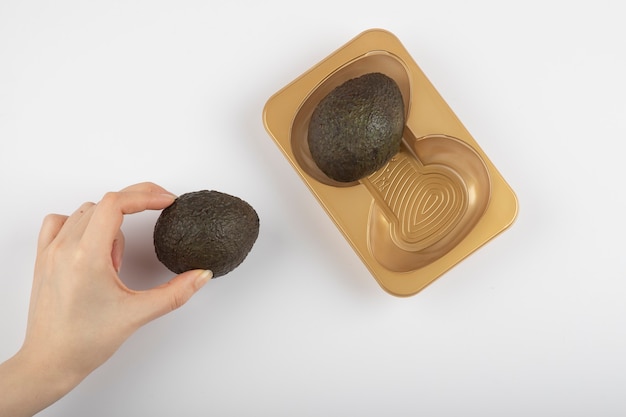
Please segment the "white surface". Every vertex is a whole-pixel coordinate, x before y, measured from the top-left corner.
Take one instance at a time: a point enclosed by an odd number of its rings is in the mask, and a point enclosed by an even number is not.
[[[626,138],[626,30],[619,2],[530,0],[517,5],[494,1],[317,1],[302,5],[293,2],[155,1],[2,1],[0,5],[0,249],[3,271],[0,277],[0,361],[19,349],[25,329],[36,237],[43,217],[48,212],[70,213],[84,201],[98,200],[104,192],[149,179],[177,193],[213,188],[243,197],[257,209],[261,219],[261,235],[246,261],[228,276],[212,281],[183,308],[141,329],[106,363],[73,392],[40,414],[44,416],[482,416],[617,416],[626,414],[626,301],[624,142]],[[264,130],[261,117],[264,102],[275,92],[362,31],[377,26],[395,33],[519,196],[520,210],[516,224],[413,298],[397,299],[381,290]],[[123,274],[129,285],[144,289],[172,276],[154,258],[150,234],[157,212],[130,216],[123,227],[129,241]]]

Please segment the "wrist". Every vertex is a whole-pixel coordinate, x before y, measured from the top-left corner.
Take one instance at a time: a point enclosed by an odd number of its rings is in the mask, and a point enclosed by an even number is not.
[[[23,348],[11,358],[0,365],[0,390],[3,394],[0,398],[0,416],[31,416],[52,404],[70,392],[82,379],[76,375],[69,374],[59,367],[56,363]]]
[[[56,394],[60,397],[66,394],[79,384],[86,375],[81,373],[71,365],[71,357],[67,360],[63,360],[64,354],[60,352],[56,354],[45,348],[32,350],[23,346],[14,357],[28,374],[39,384],[44,384],[48,387],[50,392]]]

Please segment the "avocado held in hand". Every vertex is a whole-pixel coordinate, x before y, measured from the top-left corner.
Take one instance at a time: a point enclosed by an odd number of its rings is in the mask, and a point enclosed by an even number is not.
[[[382,167],[399,151],[405,120],[404,102],[399,87],[393,79],[381,73],[370,73],[351,79],[337,87],[321,100],[312,114],[308,129],[308,145],[313,159],[318,167],[329,177],[340,182],[353,182],[371,174]]]
[[[176,274],[195,269],[207,269],[212,271],[214,278],[228,273],[241,264],[247,256],[258,237],[259,229],[259,218],[255,210],[246,202],[240,198],[216,191],[202,190],[181,195],[168,207],[162,211],[155,225],[153,238],[157,259]]]

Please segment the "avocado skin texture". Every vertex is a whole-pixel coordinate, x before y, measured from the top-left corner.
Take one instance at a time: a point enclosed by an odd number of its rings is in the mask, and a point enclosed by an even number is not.
[[[173,272],[178,274],[193,269],[212,270],[214,278],[227,274],[242,263],[252,248],[259,234],[259,218],[255,210],[245,201],[237,197],[216,191],[202,190],[181,195],[169,206],[162,211],[155,225],[153,237],[156,255],[160,262]]]
[[[383,166],[399,151],[405,122],[405,111],[401,92],[395,81],[381,73],[369,73],[347,81],[333,90],[319,102],[312,114],[308,129],[308,144],[314,163],[329,177],[340,182],[349,182],[356,181],[374,172]]]

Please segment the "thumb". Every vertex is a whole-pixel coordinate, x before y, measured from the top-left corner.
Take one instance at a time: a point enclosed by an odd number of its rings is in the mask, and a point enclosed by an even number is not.
[[[213,277],[212,271],[208,270],[191,270],[178,275],[168,282],[155,288],[139,293],[139,297],[143,299],[137,304],[140,309],[139,315],[144,319],[140,321],[142,325],[177,309],[183,305],[203,286]]]

